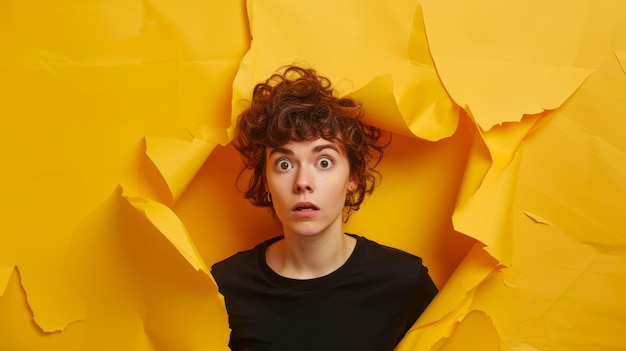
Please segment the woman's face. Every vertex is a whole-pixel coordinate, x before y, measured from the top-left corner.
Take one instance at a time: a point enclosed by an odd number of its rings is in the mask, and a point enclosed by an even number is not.
[[[333,231],[342,232],[342,214],[347,193],[354,190],[356,183],[350,176],[350,167],[348,159],[342,146],[336,142],[319,138],[314,140],[298,141],[293,141],[279,147],[266,149],[266,168],[265,172],[268,191],[272,196],[273,205],[277,216],[281,221],[286,235],[295,235],[310,236]]]

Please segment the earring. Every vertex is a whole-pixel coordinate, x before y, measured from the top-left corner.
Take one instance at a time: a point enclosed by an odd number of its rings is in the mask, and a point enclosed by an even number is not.
[[[266,200],[268,204],[272,205],[272,197],[271,193],[267,192],[269,193],[266,193]]]

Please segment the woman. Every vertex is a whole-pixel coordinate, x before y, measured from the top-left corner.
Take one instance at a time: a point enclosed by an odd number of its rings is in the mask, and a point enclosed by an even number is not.
[[[268,207],[282,224],[283,234],[215,264],[212,273],[224,298],[231,330],[229,346],[233,350],[343,350],[376,351],[393,350],[436,294],[437,290],[420,258],[405,252],[378,244],[361,236],[343,232],[343,224],[373,190],[376,182],[376,167],[383,155],[384,145],[380,145],[381,130],[361,123],[363,113],[360,104],[348,97],[335,97],[330,81],[312,69],[290,66],[255,87],[250,107],[239,116],[237,127],[239,133],[234,143],[241,155],[247,169],[252,171],[246,196],[254,205]]]

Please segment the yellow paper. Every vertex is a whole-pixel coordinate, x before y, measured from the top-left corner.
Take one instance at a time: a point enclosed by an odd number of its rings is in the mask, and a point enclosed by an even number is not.
[[[497,333],[488,316],[483,313],[477,312],[471,312],[460,322],[456,332],[451,338],[447,340],[439,347],[435,347],[433,350],[445,351],[462,350],[499,350],[499,338]],[[476,335],[480,335],[479,339]]]
[[[85,335],[85,321],[77,321],[68,325],[63,331],[51,332],[42,331],[33,321],[33,314],[29,307],[26,292],[20,282],[20,272],[16,269],[12,269],[8,278],[7,284],[2,296],[0,296],[0,322],[3,327],[0,330],[0,340],[2,340],[2,348],[9,350],[43,350],[60,351],[68,348],[77,349],[82,346]]]
[[[367,121],[391,132],[394,141],[381,165],[382,183],[345,229],[422,256],[441,292],[406,336],[397,350],[626,350],[623,336],[626,259],[626,227],[622,201],[626,196],[626,5],[621,1],[535,1],[517,2],[441,0],[257,1],[23,1],[11,0],[0,3],[0,163],[2,230],[0,234],[0,348],[15,350],[227,350],[228,320],[215,284],[207,274],[209,265],[281,232],[281,225],[264,209],[251,207],[242,195],[246,177],[235,183],[242,164],[232,144],[234,118],[244,107],[254,85],[285,64],[297,62],[312,66],[333,80],[340,94],[353,93],[364,102]]]
[[[520,121],[524,114],[536,114],[559,107],[602,62],[611,51],[616,26],[623,17],[617,2],[569,1],[536,1],[512,3],[497,1],[443,1],[421,0],[430,50],[442,82],[457,104],[471,112],[480,126],[486,131],[503,121]]]
[[[254,1],[248,3],[248,12],[254,39],[235,80],[233,107],[233,120],[245,106],[240,100],[248,97],[251,87],[276,71],[279,66],[295,63],[311,66],[332,79],[340,95],[360,91],[355,95],[363,97],[366,108],[379,115],[381,99],[385,99],[384,104],[390,107],[389,114],[390,123],[373,120],[374,124],[389,125],[394,132],[406,134],[406,127],[414,134],[428,140],[438,140],[454,134],[458,120],[458,106],[454,105],[438,80],[432,61],[423,59],[418,51],[426,46],[420,18],[415,16],[417,5],[414,1],[396,1],[392,7],[372,1],[366,2],[352,0],[339,3],[325,0],[308,7],[306,16],[294,16],[303,4],[282,0],[266,4]],[[329,8],[334,13],[351,13],[349,21],[342,16],[328,16]],[[380,96],[371,95],[372,89],[381,89]],[[317,22],[319,18],[324,18],[325,26],[319,26]],[[402,119],[396,114],[396,110],[401,113]]]
[[[462,192],[465,196],[459,198],[456,210],[453,216],[453,221],[456,229],[473,237],[487,245],[486,250],[504,264],[510,264],[512,245],[510,238],[512,227],[511,218],[516,194],[517,178],[522,151],[520,146],[527,135],[544,117],[540,116],[525,119],[520,123],[509,123],[482,134],[483,147],[489,150],[489,158],[492,162],[486,174],[482,167],[469,168],[465,176],[466,182],[463,186],[469,189]],[[474,162],[478,165],[485,161],[480,160],[484,151],[477,147],[477,156]],[[481,185],[475,190],[477,180]]]
[[[169,203],[174,204],[183,193],[206,159],[215,145],[210,144],[199,139],[195,139],[190,142],[184,140],[157,138],[146,138],[146,154],[158,169],[167,185],[170,194]]]
[[[3,295],[6,288],[9,283],[9,279],[10,279],[14,269],[14,267],[1,267],[0,270],[0,292],[2,292],[2,294],[0,294],[0,298]]]
[[[127,198],[130,204],[139,210],[176,248],[196,270],[202,270],[208,273],[208,268],[199,254],[188,234],[186,229],[175,213],[170,210],[167,206],[149,199],[141,198]]]

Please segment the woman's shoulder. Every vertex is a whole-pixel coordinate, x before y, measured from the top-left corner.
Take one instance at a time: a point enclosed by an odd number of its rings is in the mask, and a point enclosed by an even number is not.
[[[375,257],[384,258],[394,260],[403,261],[407,261],[407,263],[414,263],[422,264],[422,259],[418,256],[398,248],[386,245],[373,240],[366,237],[353,234],[348,234],[358,239],[356,240],[364,246],[364,248],[368,253]]]
[[[375,286],[380,290],[392,294],[408,294],[412,296],[428,296],[436,294],[437,290],[430,277],[427,267],[423,264],[422,259],[418,256],[400,249],[385,245],[361,236],[356,236],[362,251],[361,256],[346,280],[346,284],[352,284],[357,282],[359,286]]]
[[[416,277],[429,271],[424,265],[421,257],[395,247],[385,245],[373,240],[367,238],[363,236],[353,235],[361,247],[362,252],[361,254],[360,267],[371,272],[379,272],[380,274],[403,275],[410,275]]]
[[[213,264],[210,271],[217,280],[222,275],[240,274],[245,272],[246,270],[255,269],[260,254],[264,254],[266,248],[272,243],[283,238],[281,237],[273,237],[258,244],[252,248],[238,252],[224,259]]]

